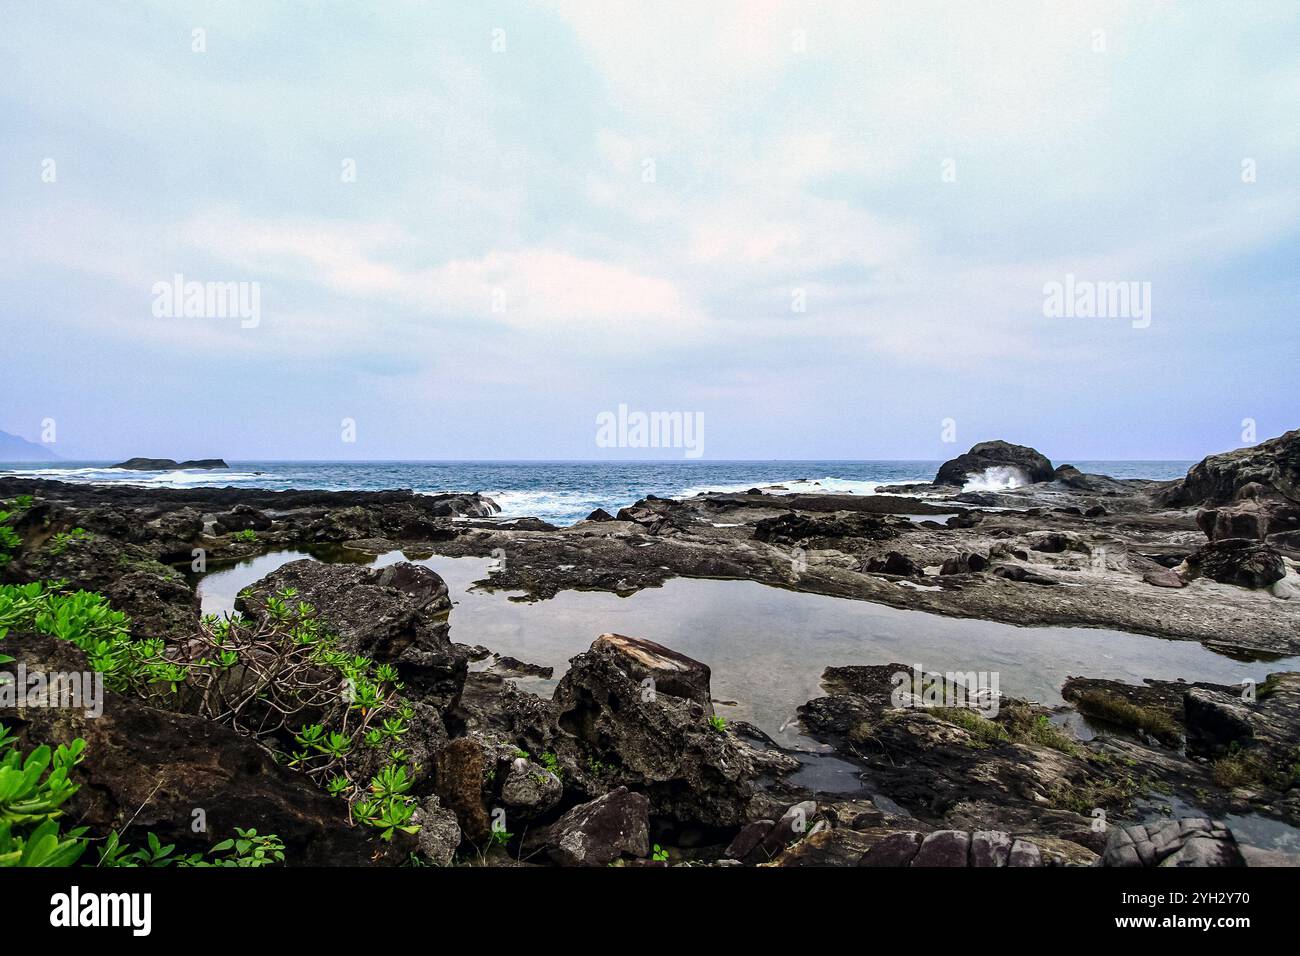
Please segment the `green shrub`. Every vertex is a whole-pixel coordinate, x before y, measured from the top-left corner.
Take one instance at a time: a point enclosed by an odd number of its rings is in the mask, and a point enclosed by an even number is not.
[[[146,694],[151,686],[162,684],[172,689],[185,674],[163,656],[165,644],[160,640],[133,640],[129,634],[129,622],[125,614],[113,610],[106,599],[92,592],[80,591],[70,593],[60,590],[61,582],[46,584],[35,582],[27,585],[0,585],[0,640],[11,630],[27,630],[48,634],[69,641],[84,651],[92,668],[103,673],[107,685],[116,690]]]
[[[13,512],[5,510],[0,510],[0,566],[7,564],[21,547],[21,540],[14,529],[10,526],[10,522],[14,516]]]
[[[86,538],[90,535],[84,528],[78,527],[66,533],[58,533],[53,536],[48,547],[48,552],[53,555],[60,555],[65,551],[68,545],[74,541]]]
[[[24,756],[4,725],[0,723],[0,747],[8,750],[0,759],[0,867],[52,867],[71,866],[80,858],[86,847],[84,839],[85,828],[76,828],[64,834],[60,829],[60,807],[80,788],[69,780],[69,773],[82,759],[86,741],[79,738],[52,751],[48,745],[43,745]]]
[[[204,852],[176,855],[174,844],[163,845],[157,836],[151,832],[146,835],[146,847],[133,850],[121,842],[119,834],[113,831],[99,852],[98,866],[126,868],[151,867],[226,867],[259,868],[284,862],[284,844],[273,834],[259,835],[256,829],[236,828],[236,837],[219,842]]]

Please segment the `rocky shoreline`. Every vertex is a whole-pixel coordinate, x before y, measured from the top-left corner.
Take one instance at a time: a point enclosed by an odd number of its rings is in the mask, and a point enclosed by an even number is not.
[[[679,577],[725,578],[933,613],[1009,623],[1101,627],[1182,640],[1262,661],[1300,654],[1300,430],[1254,447],[1206,458],[1178,482],[1149,482],[1088,475],[1007,442],[982,443],[942,467],[931,485],[900,486],[872,496],[792,494],[769,488],[672,500],[651,497],[562,529],[531,518],[503,519],[486,496],[197,488],[159,490],[0,477],[15,545],[0,569],[4,584],[58,581],[105,596],[135,641],[161,640],[161,659],[198,674],[223,640],[263,649],[284,619],[285,594],[306,605],[343,652],[391,669],[402,716],[399,748],[413,814],[382,837],[357,827],[357,802],[328,796],[319,778],[294,768],[292,731],[265,732],[181,691],[112,694],[98,720],[67,710],[19,711],[15,727],[22,743],[89,741],[67,817],[100,835],[127,822],[189,847],[187,806],[203,805],[225,828],[253,824],[282,838],[289,863],[523,865],[1264,865],[1296,861],[1220,821],[1249,819],[1300,828],[1300,673],[1276,673],[1255,688],[1184,684],[1157,674],[1140,687],[1076,675],[1064,685],[1065,708],[997,696],[979,711],[898,696],[901,663],[854,666],[827,660],[822,695],[799,709],[803,731],[858,774],[864,788],[848,795],[798,785],[801,760],[749,724],[723,721],[714,710],[708,665],[638,637],[606,633],[572,660],[550,699],[520,690],[511,679],[537,669],[505,657],[486,670],[469,667],[492,650],[459,631],[445,582],[427,567],[293,561],[241,593],[242,639],[200,621],[195,572],[279,550],[493,557],[497,568],[477,586],[543,601],[572,588],[628,594]],[[0,647],[31,671],[84,670],[84,652],[38,628],[17,627]],[[1011,476],[1005,491],[963,491],[964,475]],[[1097,732],[1080,740],[1067,724],[1081,714]],[[1154,803],[1181,809],[1174,819],[1152,820]]]

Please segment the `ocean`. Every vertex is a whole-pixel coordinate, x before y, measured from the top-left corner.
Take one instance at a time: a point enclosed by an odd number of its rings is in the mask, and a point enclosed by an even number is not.
[[[327,462],[231,461],[229,470],[138,472],[110,469],[111,462],[60,462],[53,464],[0,464],[0,474],[92,483],[123,483],[149,487],[240,487],[274,489],[377,490],[408,488],[420,493],[481,492],[495,499],[505,517],[532,516],[561,525],[573,524],[598,507],[612,512],[645,496],[684,497],[708,491],[743,491],[755,486],[782,485],[789,491],[871,494],[882,484],[932,480],[941,461],[684,461],[613,462],[569,461],[427,461]],[[1183,476],[1193,461],[1074,461],[1080,470],[1120,478],[1174,479]]]

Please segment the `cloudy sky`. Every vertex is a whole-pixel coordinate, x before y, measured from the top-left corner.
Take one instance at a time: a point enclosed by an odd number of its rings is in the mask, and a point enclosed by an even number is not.
[[[703,412],[706,458],[948,458],[941,423],[953,419],[959,446],[996,436],[1037,446],[1053,458],[1190,458],[1242,444],[1242,420],[1255,420],[1260,439],[1300,425],[1300,122],[1300,7],[1293,3],[655,2],[303,3],[6,2],[0,18],[0,321],[4,336],[0,428],[34,440],[53,418],[63,457],[396,458],[609,458],[595,443],[597,414],[618,408]],[[1123,317],[1044,316],[1044,286],[1070,275],[1088,282],[1150,282],[1150,324]],[[156,315],[154,285],[179,273],[188,280],[258,283],[261,319]],[[356,443],[341,442],[342,419],[356,421]]]

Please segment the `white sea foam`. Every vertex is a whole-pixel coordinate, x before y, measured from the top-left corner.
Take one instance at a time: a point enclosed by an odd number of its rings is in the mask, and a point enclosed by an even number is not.
[[[1009,490],[1028,484],[1028,477],[1022,469],[1014,466],[992,466],[976,474],[968,474],[967,481],[962,488],[963,492],[992,492]]]
[[[193,487],[217,484],[233,484],[262,481],[266,476],[251,473],[204,469],[185,469],[161,471],[142,471],[96,467],[50,468],[0,470],[0,474],[17,477],[56,480],[77,483],[119,484],[140,487]]]
[[[708,484],[691,486],[681,491],[676,497],[685,498],[712,492],[719,493],[739,493],[755,488],[774,494],[844,494],[871,495],[882,494],[877,490],[884,485],[907,483],[911,481],[928,481],[929,477],[920,477],[913,479],[901,479],[882,482],[842,479],[833,477],[824,477],[816,479],[810,479],[758,482],[749,482],[742,484]]]

